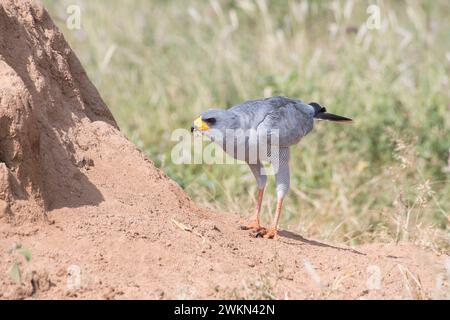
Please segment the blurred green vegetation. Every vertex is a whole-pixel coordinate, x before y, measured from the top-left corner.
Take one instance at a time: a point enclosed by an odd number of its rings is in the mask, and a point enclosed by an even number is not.
[[[334,113],[350,116],[356,120],[352,126],[321,122],[292,152],[292,189],[285,204],[281,226],[303,234],[352,244],[376,241],[408,240],[439,249],[449,248],[450,168],[450,2],[445,0],[429,1],[271,1],[260,0],[224,1],[213,0],[137,1],[100,0],[94,1],[59,1],[45,0],[45,4],[78,56],[126,135],[151,157],[167,174],[175,180],[198,202],[206,206],[247,216],[253,211],[256,186],[248,167],[236,165],[174,165],[169,157],[174,142],[169,139],[175,128],[188,128],[201,111],[213,107],[228,107],[246,100],[273,95],[283,95],[321,103]],[[67,6],[73,4],[81,5],[81,30],[67,30]],[[271,222],[275,201],[274,184],[271,178],[264,203],[263,222]],[[368,7],[373,2],[380,7],[381,29],[367,29]]]

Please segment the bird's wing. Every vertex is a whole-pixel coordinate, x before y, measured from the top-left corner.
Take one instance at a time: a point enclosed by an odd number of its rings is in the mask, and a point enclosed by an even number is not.
[[[312,130],[314,111],[312,107],[298,100],[288,99],[287,98],[283,100],[277,100],[272,103],[270,110],[266,111],[262,121],[257,126],[258,135],[267,132],[270,137],[270,144],[286,147],[298,143],[302,137]]]

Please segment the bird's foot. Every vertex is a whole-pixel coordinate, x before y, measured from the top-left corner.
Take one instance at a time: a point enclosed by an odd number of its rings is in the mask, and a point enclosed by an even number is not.
[[[240,226],[239,226],[241,230],[253,230],[257,232],[264,230],[266,229],[260,225],[258,221],[255,220],[249,223],[243,222],[245,221],[240,221]]]
[[[277,238],[277,234],[278,232],[277,228],[272,227],[272,228],[267,229],[263,229],[259,231],[256,233],[256,237],[262,237],[268,239],[275,239]]]

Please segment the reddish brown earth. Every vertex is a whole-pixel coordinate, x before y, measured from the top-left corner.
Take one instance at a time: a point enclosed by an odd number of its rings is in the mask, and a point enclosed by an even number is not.
[[[74,54],[41,5],[33,1],[1,0],[0,5],[0,299],[30,298],[35,299],[76,298],[107,299],[151,298],[156,299],[191,298],[342,298],[346,299],[387,298],[449,298],[448,278],[450,270],[446,270],[446,256],[440,256],[410,244],[375,244],[354,248],[307,239],[288,231],[281,231],[278,241],[252,238],[247,231],[238,231],[238,216],[228,213],[211,212],[194,204],[179,186],[158,170],[148,158],[123,136],[109,111]],[[15,283],[11,274],[12,266],[18,266],[20,282]],[[28,262],[16,247],[20,245],[32,254]]]

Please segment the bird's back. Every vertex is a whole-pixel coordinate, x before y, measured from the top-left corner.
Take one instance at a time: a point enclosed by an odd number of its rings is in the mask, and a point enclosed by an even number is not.
[[[229,111],[237,115],[240,123],[239,127],[243,129],[255,129],[261,133],[263,131],[272,136],[276,134],[278,139],[271,139],[272,142],[278,140],[277,144],[281,146],[289,146],[298,143],[302,137],[312,130],[313,126],[314,108],[300,100],[277,96],[264,99],[248,101],[230,108]]]

